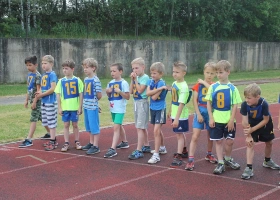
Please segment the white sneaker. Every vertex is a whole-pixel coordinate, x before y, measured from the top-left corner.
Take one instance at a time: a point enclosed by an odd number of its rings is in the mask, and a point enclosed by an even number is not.
[[[153,155],[148,161],[149,164],[154,164],[160,161],[160,157],[155,155]]]
[[[162,149],[160,147],[159,152],[159,154],[167,154],[167,152],[166,148]],[[155,150],[152,150],[151,153],[154,154],[155,152]]]

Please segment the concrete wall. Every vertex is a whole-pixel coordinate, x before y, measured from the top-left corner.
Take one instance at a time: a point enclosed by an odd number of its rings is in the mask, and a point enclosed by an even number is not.
[[[222,59],[228,60],[233,66],[232,71],[253,71],[269,69],[279,69],[280,64],[279,60],[280,54],[280,43],[265,43],[243,42],[224,42],[170,41],[128,40],[79,40],[51,39],[0,39],[0,83],[12,83],[25,82],[27,71],[24,62],[25,57],[32,55],[36,55],[39,59],[43,56],[49,54],[55,57],[55,64],[54,69],[57,73],[59,77],[63,76],[61,69],[61,64],[64,59],[72,58],[76,63],[75,75],[84,77],[83,71],[81,67],[82,60],[88,57],[96,58],[99,64],[98,73],[98,77],[110,77],[110,72],[109,67],[111,63],[118,62],[123,63],[125,76],[129,75],[131,71],[130,63],[134,58],[142,56],[146,62],[146,72],[149,73],[149,68],[152,63],[158,61],[163,62],[166,68],[166,73],[171,75],[172,71],[172,63],[179,60],[187,64],[189,73],[197,72],[201,72],[205,63],[209,61],[218,61]],[[40,66],[40,61],[38,70],[42,72]]]

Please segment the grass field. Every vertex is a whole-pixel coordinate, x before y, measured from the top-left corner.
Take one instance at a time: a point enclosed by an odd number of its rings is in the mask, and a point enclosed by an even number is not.
[[[29,128],[30,110],[25,108],[22,103],[22,105],[10,105],[0,106],[0,119],[1,123],[0,130],[0,143],[4,143],[24,139],[27,135]],[[254,80],[269,78],[278,78],[279,71],[273,70],[271,71],[257,72],[235,73],[230,74],[230,80]],[[261,85],[262,91],[262,96],[270,103],[276,103],[278,100],[279,87],[279,83],[269,83]],[[108,126],[112,125],[111,121],[111,117],[107,98],[103,97],[100,101],[100,106],[102,109],[102,113],[100,116],[100,120],[101,126]],[[4,85],[0,85],[1,96],[11,96],[17,94],[25,94],[26,86],[24,85]],[[132,97],[128,102],[127,108],[127,112],[125,116],[124,122],[129,123],[134,121],[133,108],[133,102]],[[186,78],[188,84],[194,84],[198,77],[203,78],[203,75],[188,75]],[[39,122],[37,125],[37,128],[34,137],[39,137],[45,133],[44,129]],[[63,124],[61,120],[61,115],[58,118],[58,126],[57,130],[58,134],[62,134]],[[242,98],[244,99],[243,94],[244,85],[241,85],[236,87],[238,88]],[[84,130],[83,117],[81,115],[79,125],[81,130]],[[194,111],[192,101],[187,106],[189,109],[191,115]],[[169,86],[173,81],[172,77],[164,78]],[[168,109],[170,104],[171,96],[167,94],[167,98],[166,100]],[[101,79],[104,88],[109,79]]]

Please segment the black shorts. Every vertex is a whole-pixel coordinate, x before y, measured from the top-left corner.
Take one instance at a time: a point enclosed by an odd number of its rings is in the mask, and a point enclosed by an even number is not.
[[[214,128],[210,128],[210,140],[221,140],[225,138],[226,139],[234,139],[235,137],[236,127],[236,123],[234,123],[234,130],[230,132],[228,132],[227,124],[219,123],[215,123],[215,127]]]
[[[151,117],[150,122],[152,124],[166,124],[166,109],[158,110],[151,110],[150,108],[150,119]]]
[[[259,129],[251,133],[252,139],[253,137],[254,142],[260,142],[258,141],[264,142],[268,142],[274,139],[275,137],[273,130],[273,123],[271,118],[270,116],[268,123],[266,125]],[[251,125],[251,127],[253,126],[255,125]]]

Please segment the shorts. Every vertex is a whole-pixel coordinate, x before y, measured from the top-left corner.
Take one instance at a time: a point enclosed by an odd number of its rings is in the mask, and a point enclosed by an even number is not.
[[[195,112],[193,122],[193,128],[195,128],[203,130],[205,126],[206,128],[206,130],[210,130],[209,123],[209,117],[208,113],[207,108],[201,106],[197,107],[199,108],[200,113],[202,116],[204,121],[203,123],[199,123],[197,118],[197,114]]]
[[[77,113],[77,111],[63,111],[62,116],[62,121],[65,122],[70,122],[70,121],[74,122],[78,122],[79,116]]]
[[[147,99],[142,99],[138,100],[135,100],[134,103],[134,112],[135,124],[136,128],[141,129],[146,129],[148,128],[149,112],[149,103]]]
[[[115,124],[119,124],[122,125],[124,117],[124,113],[111,113],[113,123]]]
[[[173,132],[177,133],[181,133],[188,132],[189,130],[189,124],[188,119],[184,120],[179,120],[179,123],[177,128],[173,128]],[[172,123],[174,120],[175,119],[172,119]]]
[[[257,130],[251,133],[252,137],[255,143],[256,142],[260,142],[258,141],[264,142],[268,142],[274,139],[275,137],[273,130],[273,123],[271,118],[270,116],[268,123],[264,126]]]
[[[99,134],[100,133],[99,122],[99,109],[92,110],[84,109],[84,121],[85,127],[87,132],[91,133],[93,135]]]
[[[31,109],[31,113],[30,122],[33,122],[42,121],[41,110],[41,101],[37,101],[36,103],[36,107],[35,109]]]
[[[57,104],[56,102],[54,103],[41,103],[42,122],[43,127],[44,126],[47,126],[49,128],[56,128],[57,126]]]
[[[236,127],[236,123],[234,123],[234,130],[230,132],[228,132],[227,124],[221,123],[215,123],[215,127],[214,128],[210,128],[210,140],[221,140],[225,138],[226,139],[234,139],[235,137]]]
[[[152,124],[166,124],[166,109],[158,110],[154,110],[150,109],[150,119],[151,117],[150,122]]]

